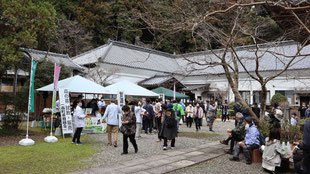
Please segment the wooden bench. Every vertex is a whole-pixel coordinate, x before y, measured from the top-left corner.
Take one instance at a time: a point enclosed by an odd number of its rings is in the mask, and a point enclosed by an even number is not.
[[[253,149],[251,150],[252,158],[252,163],[262,163],[262,154],[259,150],[259,148],[255,148],[257,149]]]

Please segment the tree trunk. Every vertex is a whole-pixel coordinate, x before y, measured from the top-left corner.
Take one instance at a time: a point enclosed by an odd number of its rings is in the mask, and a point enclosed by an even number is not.
[[[261,104],[260,108],[261,106],[260,111],[260,120],[263,120],[265,116],[266,106],[267,93],[267,89],[265,84],[262,84],[261,89]]]

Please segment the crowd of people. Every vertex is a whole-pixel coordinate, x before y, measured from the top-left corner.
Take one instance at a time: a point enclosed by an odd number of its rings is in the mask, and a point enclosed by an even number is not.
[[[128,104],[120,108],[113,99],[107,106],[102,98],[98,103],[94,98],[85,106],[91,108],[96,112],[101,108],[106,108],[102,118],[107,124],[108,145],[117,147],[118,136],[118,132],[123,133],[123,150],[122,154],[128,154],[128,139],[132,144],[137,154],[138,148],[136,138],[140,138],[142,130],[146,135],[156,133],[158,137],[156,141],[159,142],[163,141],[163,150],[167,150],[169,140],[170,142],[170,149],[176,149],[176,138],[180,130],[179,124],[186,123],[187,128],[191,128],[194,123],[196,131],[200,131],[204,117],[206,118],[209,131],[213,133],[213,124],[218,114],[218,109],[221,109],[222,123],[229,119],[229,107],[226,100],[221,104],[214,101],[200,101],[185,103],[179,100],[173,100],[165,104],[160,98],[153,101],[149,99],[138,101],[133,101],[130,108]],[[280,107],[276,105],[268,115],[270,124],[271,125],[268,137],[265,138],[259,130],[252,117],[247,113],[246,108],[242,107],[239,102],[236,102],[233,107],[235,119],[235,128],[227,130],[228,135],[227,139],[220,141],[221,144],[230,145],[226,153],[233,155],[230,159],[232,161],[240,161],[239,156],[241,149],[245,157],[246,164],[252,164],[252,150],[260,148],[262,152],[262,167],[266,170],[273,173],[277,171],[281,164],[281,159],[286,158],[290,158],[294,160],[296,173],[309,172],[310,138],[310,120],[303,127],[304,137],[303,141],[295,142],[294,155],[288,155],[284,150],[280,142],[281,132],[281,121],[283,121],[283,114]],[[78,145],[82,144],[80,137],[82,130],[85,125],[84,121],[85,115],[83,108],[85,105],[84,101],[79,97],[73,104],[76,130],[72,142]],[[303,116],[301,114],[301,119],[307,118],[307,113],[310,109],[303,103],[299,110]],[[293,126],[297,126],[299,118],[296,113],[292,113],[291,120],[288,122]],[[260,108],[255,102],[251,107],[253,112],[260,118]],[[119,128],[119,114],[122,114],[121,126]],[[249,101],[245,100],[246,104]]]

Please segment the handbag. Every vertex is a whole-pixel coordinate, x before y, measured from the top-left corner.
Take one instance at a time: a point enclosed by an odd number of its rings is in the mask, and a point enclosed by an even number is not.
[[[119,128],[119,131],[124,134],[127,134],[128,132],[127,128],[123,125]]]

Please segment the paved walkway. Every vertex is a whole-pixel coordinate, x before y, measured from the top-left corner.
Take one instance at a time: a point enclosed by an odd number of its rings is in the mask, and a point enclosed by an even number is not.
[[[142,158],[120,163],[113,166],[109,166],[102,168],[94,168],[87,170],[73,173],[76,174],[91,174],[108,173],[127,174],[131,173],[140,174],[154,174],[165,173],[173,171],[180,169],[200,163],[215,158],[224,154],[224,150],[222,149],[226,146],[220,144],[219,142],[209,142],[194,148],[180,149],[163,151],[163,153],[159,155],[151,156],[147,158]]]

